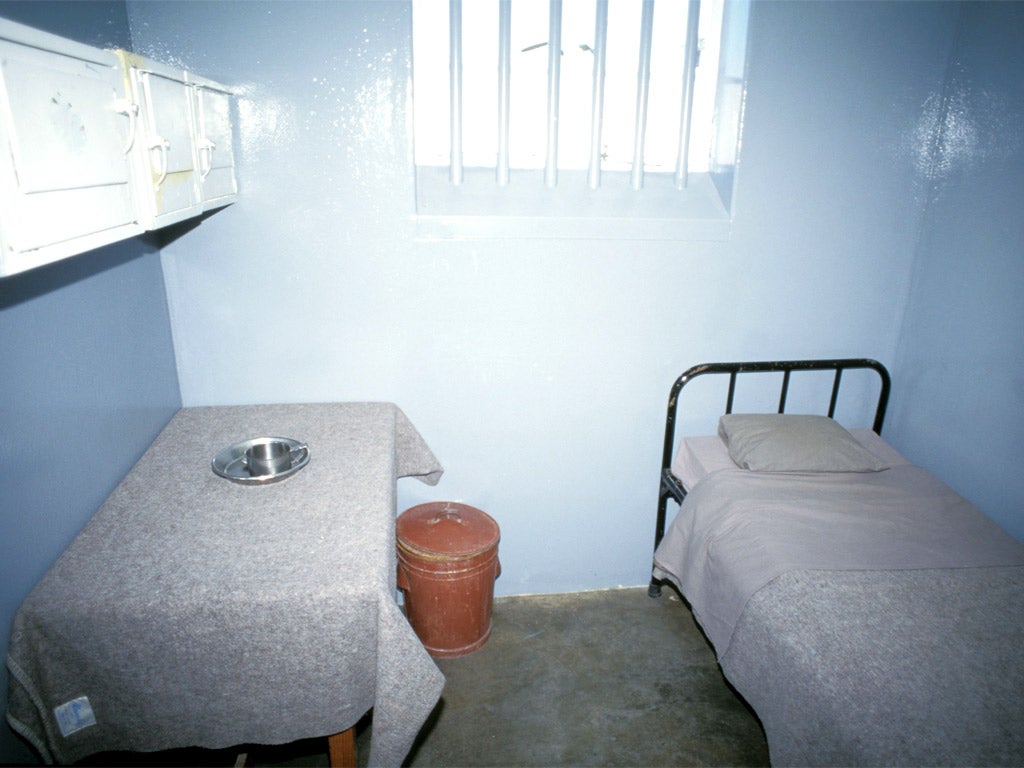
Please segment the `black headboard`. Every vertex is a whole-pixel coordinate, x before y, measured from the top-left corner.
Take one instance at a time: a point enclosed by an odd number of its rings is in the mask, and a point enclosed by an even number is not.
[[[655,542],[656,548],[664,533],[666,506],[669,497],[681,502],[686,492],[670,471],[675,445],[675,427],[679,393],[687,383],[700,376],[708,374],[722,374],[730,376],[724,413],[732,413],[737,376],[743,373],[779,372],[783,374],[779,393],[778,412],[784,413],[792,374],[796,372],[831,370],[835,372],[827,416],[834,417],[843,371],[853,369],[872,369],[880,376],[881,385],[872,429],[879,434],[883,424],[891,386],[890,376],[884,365],[872,359],[833,359],[825,360],[770,361],[754,362],[710,363],[693,366],[679,376],[672,386],[668,402],[661,472]]]

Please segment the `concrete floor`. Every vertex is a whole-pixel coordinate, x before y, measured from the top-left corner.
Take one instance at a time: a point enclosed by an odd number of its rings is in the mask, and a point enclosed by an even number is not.
[[[768,765],[767,749],[762,730],[754,715],[724,681],[712,651],[687,609],[669,588],[656,601],[648,597],[645,588],[498,599],[494,607],[492,636],[484,647],[467,657],[437,660],[448,681],[440,705],[410,757],[411,766],[569,766]]]
[[[658,600],[647,597],[646,587],[554,595],[508,597],[495,600],[492,636],[480,650],[464,657],[436,660],[447,679],[443,697],[423,729],[406,763],[413,768],[469,768],[475,766],[768,766],[767,746],[758,720],[724,680],[711,649],[686,606],[669,587]],[[235,764],[239,750],[188,750],[150,754],[110,753],[85,760],[82,765],[227,766]],[[279,746],[261,746],[248,749],[248,766],[328,766],[326,737]],[[367,765],[371,724],[368,719],[356,729],[359,765]]]
[[[767,745],[757,719],[723,679],[711,649],[687,608],[668,587],[659,600],[650,599],[645,588],[502,598],[495,600],[492,635],[483,648],[465,657],[436,660],[448,680],[442,698],[406,762],[411,767],[469,766],[768,766]],[[283,748],[263,749],[254,755],[257,765],[327,765],[323,740],[312,740]],[[370,731],[363,726],[357,739],[361,765],[366,762]]]

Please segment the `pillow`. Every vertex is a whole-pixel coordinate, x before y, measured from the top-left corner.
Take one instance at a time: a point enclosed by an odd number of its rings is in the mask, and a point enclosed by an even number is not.
[[[886,468],[885,464],[857,442],[851,434],[831,418],[824,416],[785,414],[725,414],[719,420],[719,435],[727,447],[731,458],[741,468],[758,471],[873,472]]]

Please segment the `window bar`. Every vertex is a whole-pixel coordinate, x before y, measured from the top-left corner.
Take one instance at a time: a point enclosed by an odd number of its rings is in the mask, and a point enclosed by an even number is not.
[[[461,185],[463,181],[462,136],[462,48],[461,44],[462,28],[462,0],[449,0],[449,53],[450,75],[450,183],[455,186]]]
[[[675,180],[676,189],[685,189],[688,183],[688,162],[695,75],[698,58],[698,33],[700,9],[700,0],[689,0],[688,7],[684,59],[683,86],[680,126],[680,133]]]
[[[549,7],[548,69],[547,136],[546,162],[544,179],[547,187],[555,187],[557,182],[558,126],[559,93],[560,77],[562,0],[550,0]]]
[[[643,185],[644,146],[646,127],[646,116],[649,93],[650,65],[653,28],[654,0],[644,0],[642,9],[638,75],[637,86],[636,123],[634,141],[634,153],[631,180],[631,185],[634,190],[640,190]]]
[[[496,183],[500,186],[507,186],[509,179],[510,72],[511,68],[511,0],[499,0],[499,50],[498,73],[498,152],[496,170]]]
[[[592,95],[591,148],[588,175],[588,184],[591,189],[599,189],[601,180],[602,140],[602,126],[603,118],[607,31],[608,0],[597,0],[595,12],[595,24],[594,43],[592,51],[594,59]]]

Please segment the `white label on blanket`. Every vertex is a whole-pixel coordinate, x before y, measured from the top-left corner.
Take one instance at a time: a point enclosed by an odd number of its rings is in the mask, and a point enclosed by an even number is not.
[[[80,730],[96,724],[95,716],[89,701],[85,695],[55,707],[54,712],[62,736],[66,737]]]

